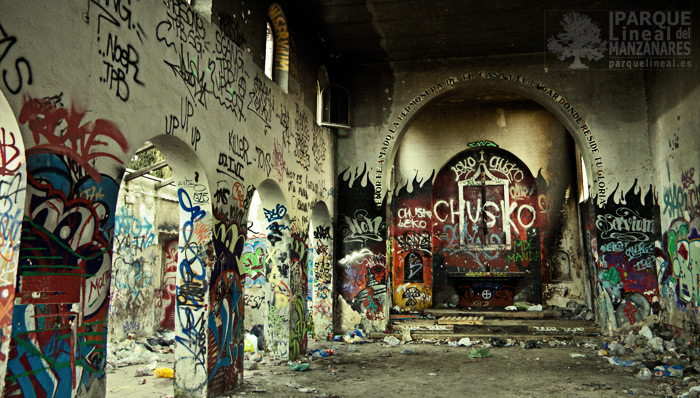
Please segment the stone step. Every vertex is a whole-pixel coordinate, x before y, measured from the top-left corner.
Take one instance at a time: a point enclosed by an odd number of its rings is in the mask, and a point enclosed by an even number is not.
[[[506,318],[511,319],[543,319],[554,318],[562,316],[562,312],[558,310],[546,309],[539,311],[509,311],[492,309],[488,310],[473,310],[454,308],[442,308],[440,309],[429,309],[423,310],[423,314],[432,316],[436,318],[443,317],[469,316],[484,317],[484,319],[502,319]]]

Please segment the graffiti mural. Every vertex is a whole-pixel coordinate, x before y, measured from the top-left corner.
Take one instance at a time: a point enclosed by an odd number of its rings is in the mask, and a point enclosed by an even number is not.
[[[393,239],[393,275],[394,285],[393,300],[400,308],[424,309],[432,306],[433,259],[432,254],[432,226],[433,220],[431,206],[432,181],[435,175],[434,171],[426,180],[420,181],[414,179],[396,191],[392,206],[393,219],[391,229],[391,235]]]
[[[365,167],[362,172],[346,170],[340,174],[339,196],[346,198],[338,212],[340,235],[340,252],[342,257],[339,261],[339,273],[340,295],[365,321],[383,321],[386,317],[384,306],[387,290],[386,239],[386,226],[383,213],[384,206],[378,208],[373,201],[374,189]]]
[[[151,210],[154,206],[152,197],[141,198],[138,203],[134,203],[133,191],[139,191],[133,181],[128,188],[121,189],[118,207],[115,216],[115,222],[113,246],[113,262],[111,276],[111,298],[109,311],[110,321],[110,339],[123,340],[130,332],[137,336],[147,336],[153,333],[153,327],[155,286],[153,285],[156,253],[154,219],[156,214]],[[88,301],[93,298],[93,286],[89,286]],[[110,286],[109,279],[105,286]]]
[[[121,163],[116,155],[102,149],[103,142],[111,142],[117,151],[126,152],[129,145],[115,124],[105,119],[87,120],[87,112],[78,106],[72,106],[69,110],[46,100],[26,98],[18,120],[31,131],[34,142],[27,152],[27,210],[22,227],[22,242],[20,247],[17,285],[15,291],[16,303],[13,313],[14,324],[4,392],[9,395],[36,396],[74,396],[79,391],[102,390],[106,352],[108,294],[112,253],[111,243],[114,227],[118,185],[109,175],[99,173],[93,166],[95,158]]]
[[[472,147],[453,157],[437,174],[433,183],[431,206],[432,218],[432,239],[434,286],[446,293],[456,288],[460,296],[460,305],[469,305],[470,301],[463,288],[467,281],[462,279],[485,278],[482,283],[493,282],[494,274],[504,274],[498,278],[515,278],[508,281],[507,286],[517,286],[516,290],[529,302],[540,302],[542,279],[541,259],[544,255],[539,230],[547,224],[546,215],[539,212],[538,184],[527,166],[519,159],[509,152],[489,144],[483,147]],[[486,306],[500,306],[509,305],[507,300],[486,299],[481,294],[476,301]],[[435,297],[438,302],[446,302],[447,296]]]
[[[595,250],[594,257],[597,268],[597,282],[601,309],[610,314],[604,317],[608,328],[620,327],[627,324],[634,325],[652,313],[653,306],[658,304],[658,288],[654,252],[654,243],[656,238],[658,221],[654,219],[654,214],[658,214],[658,206],[651,187],[643,197],[642,192],[635,182],[628,192],[617,194],[617,187],[609,197],[605,206],[596,212],[594,223],[596,235],[595,240],[591,245]]]

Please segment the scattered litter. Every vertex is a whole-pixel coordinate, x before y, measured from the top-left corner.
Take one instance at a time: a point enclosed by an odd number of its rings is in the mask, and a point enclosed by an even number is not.
[[[383,341],[387,343],[391,346],[395,346],[399,345],[400,341],[399,339],[393,336],[386,336]]]
[[[527,311],[542,311],[543,309],[542,305],[540,304],[536,305],[533,305],[527,308]]]
[[[653,369],[654,376],[659,377],[682,377],[684,373],[684,370],[682,366],[676,365],[671,366],[665,365],[661,365],[663,366],[658,366]]]
[[[526,349],[540,348],[539,344],[535,341],[533,340],[531,340],[524,343],[523,348]]]
[[[474,344],[471,340],[470,338],[466,337],[459,340],[458,343],[460,346],[464,346],[469,347],[473,345]]]
[[[490,345],[493,347],[505,347],[507,342],[501,339],[494,338],[493,340],[492,338]]]
[[[325,350],[317,349],[312,352],[312,356],[316,358],[332,356],[335,352],[335,349],[329,349]]]
[[[531,305],[530,303],[524,302],[515,302],[514,305],[518,310],[527,310]]]
[[[512,305],[510,306],[505,307],[505,310],[508,311],[516,311],[519,309],[515,306]]]
[[[409,342],[413,340],[409,329],[403,329],[401,333],[402,333],[402,337],[401,340],[405,342]]]
[[[487,358],[492,356],[489,348],[478,348],[470,351],[468,356],[471,358]]]
[[[139,380],[138,383],[140,385],[146,384],[147,379],[145,378],[143,378]]]
[[[646,325],[644,325],[639,332],[639,335],[646,338],[648,340],[650,340],[654,337],[652,332],[648,326]]]
[[[383,353],[378,355],[380,356],[378,357],[391,357],[391,354],[389,353]]]
[[[575,359],[578,358],[585,358],[586,356],[585,354],[575,353],[571,353],[571,358]]]
[[[174,378],[174,370],[170,368],[164,367],[159,367],[154,369],[153,373],[155,377],[160,378]]]
[[[640,380],[644,381],[648,381],[651,379],[652,373],[648,368],[644,367],[636,374],[636,376],[635,377]]]
[[[655,351],[660,352],[664,352],[664,348],[663,339],[660,337],[655,337],[651,339],[650,339],[648,343],[650,347],[652,347]]]
[[[245,336],[244,347],[244,351],[247,352],[256,352],[257,350],[258,342],[258,338],[254,335],[246,332]]]
[[[310,365],[309,363],[294,363],[290,365],[289,365],[291,370],[294,371],[305,371],[309,369]]]
[[[318,393],[317,389],[310,387],[305,387],[303,388],[298,388],[297,390],[302,393]]]
[[[245,361],[244,366],[245,369],[248,370],[257,370],[259,366],[258,363],[259,362],[251,361]]]
[[[437,373],[428,373],[429,376],[437,376]]]
[[[632,360],[621,360],[620,358],[616,357],[608,357],[608,360],[610,364],[627,367],[634,366],[638,363]]]
[[[416,354],[416,351],[411,349],[405,349],[400,352],[403,354],[411,355]]]

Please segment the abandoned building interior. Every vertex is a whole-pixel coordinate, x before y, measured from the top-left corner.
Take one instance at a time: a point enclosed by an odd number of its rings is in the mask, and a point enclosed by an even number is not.
[[[591,54],[555,57],[549,50],[565,9],[599,14],[605,10],[659,10],[670,30],[699,9],[697,1],[594,1],[574,5],[562,1],[520,2],[345,0],[61,0],[0,0],[0,373],[0,397],[103,397],[109,345],[166,330],[174,334],[175,397],[216,397],[242,384],[245,334],[254,334],[267,355],[289,361],[306,355],[309,339],[358,330],[367,335],[386,332],[393,314],[419,314],[427,310],[502,310],[519,302],[549,307],[586,306],[601,336],[613,336],[641,324],[656,323],[697,344],[700,320],[700,174],[700,90],[698,26],[678,28],[683,68],[614,68]]]

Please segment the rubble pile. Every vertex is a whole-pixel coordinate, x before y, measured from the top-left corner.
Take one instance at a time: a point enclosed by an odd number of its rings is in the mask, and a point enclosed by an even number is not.
[[[655,324],[643,326],[604,344],[599,344],[597,355],[607,358],[611,365],[624,367],[626,371],[635,373],[637,378],[654,384],[659,393],[669,397],[690,398],[700,397],[700,348],[691,341],[683,338],[674,338],[672,333],[664,328],[662,324]]]
[[[116,368],[132,365],[145,364],[149,365],[149,374],[152,374],[158,362],[173,362],[174,338],[174,332],[169,331],[167,332],[157,332],[153,337],[134,339],[132,335],[128,336],[125,340],[113,343],[107,344],[107,358],[106,373],[113,373]]]

